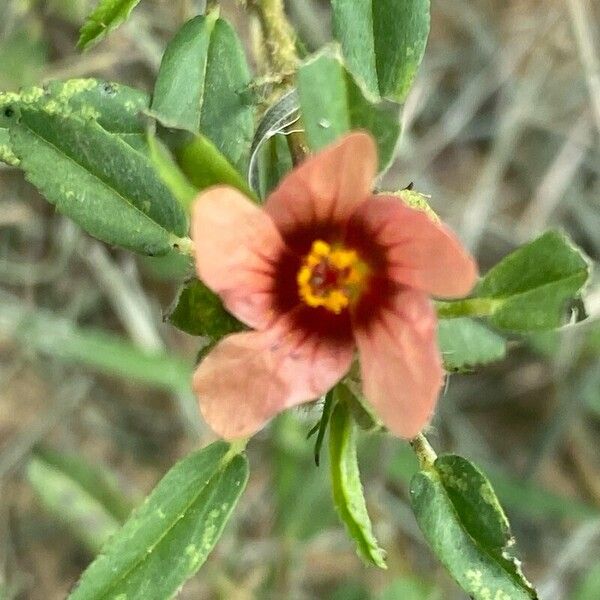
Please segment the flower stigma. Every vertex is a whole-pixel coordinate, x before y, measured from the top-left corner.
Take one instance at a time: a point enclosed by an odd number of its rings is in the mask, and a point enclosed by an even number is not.
[[[342,246],[333,246],[322,240],[314,240],[310,252],[305,256],[297,275],[299,294],[304,303],[311,307],[322,307],[336,314],[340,314],[354,300],[359,296],[368,270],[367,266],[360,258],[356,251]]]

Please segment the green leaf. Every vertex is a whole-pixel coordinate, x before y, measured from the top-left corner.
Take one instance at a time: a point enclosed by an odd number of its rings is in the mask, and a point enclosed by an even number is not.
[[[576,500],[571,497],[559,495],[548,489],[526,481],[512,477],[486,464],[486,470],[500,499],[507,506],[514,512],[535,520],[560,519],[568,519],[579,522],[600,517],[600,510],[592,506]],[[409,483],[412,475],[418,470],[418,463],[413,452],[407,446],[399,448],[390,464],[390,477]]]
[[[365,561],[381,568],[387,568],[385,562],[385,553],[379,546],[374,536],[365,501],[359,471],[356,449],[356,429],[351,412],[346,403],[338,400],[333,410],[329,425],[329,442],[330,470],[334,503],[341,519],[345,524],[350,537],[355,541],[358,554]]]
[[[143,254],[153,255],[166,254],[187,232],[187,217],[168,189],[159,178],[148,158],[135,150],[120,138],[109,133],[94,121],[48,113],[42,110],[23,107],[14,113],[11,131],[11,141],[26,176],[57,209],[71,218],[92,235],[110,244],[116,244]]]
[[[139,4],[140,0],[100,0],[94,10],[87,18],[80,31],[80,36],[77,44],[78,48],[82,50],[88,48],[92,43],[96,43],[127,20],[133,9]]]
[[[167,147],[150,132],[147,138],[150,158],[160,178],[180,204],[185,211],[189,214],[193,201],[198,193],[198,189],[193,186],[175,162]]]
[[[38,449],[27,465],[27,478],[45,508],[56,517],[67,525],[73,532],[92,552],[97,553],[102,545],[116,532],[129,514],[132,508],[118,488],[109,473],[95,465],[90,465],[79,457],[62,454],[46,449]]]
[[[500,328],[513,331],[522,332],[556,328],[564,323],[567,304],[577,296],[589,278],[590,265],[583,253],[562,233],[555,231],[549,231],[534,241],[518,249],[506,257],[486,274],[480,281],[474,293],[477,298],[495,301],[495,307],[490,316],[490,321]]]
[[[507,519],[488,480],[476,467],[462,457],[449,455],[439,457],[434,464],[434,468],[416,473],[411,482],[411,500],[418,524],[434,552],[463,590],[476,600],[486,600],[490,598],[509,598],[513,600],[529,600],[537,598],[537,594],[522,574],[519,561],[509,553],[508,548],[514,544]]]
[[[144,140],[145,125],[141,113],[149,107],[149,97],[145,92],[115,83],[92,79],[72,79],[64,81],[54,81],[43,87],[35,87],[27,88],[18,93],[0,92],[0,160],[16,166],[19,161],[12,150],[8,129],[13,122],[14,113],[24,107],[43,109],[47,113],[69,116],[77,115],[84,119],[93,119],[109,132],[118,134],[132,146]]]
[[[215,185],[228,185],[236,188],[253,200],[257,198],[250,189],[246,181],[209,139],[204,135],[172,130],[164,135],[166,142],[172,150],[175,159],[180,169],[187,178],[199,191]]]
[[[457,318],[455,319],[441,319],[438,324],[438,341],[442,355],[445,369],[449,371],[459,371],[468,370],[473,367],[501,360],[506,356],[506,340],[501,336],[493,332],[483,325],[469,318]]]
[[[225,335],[242,330],[244,326],[234,317],[226,311],[219,297],[202,283],[198,280],[192,280],[184,285],[180,292],[174,308],[167,318],[170,323],[184,332],[197,336],[208,336],[214,340],[218,340]]]
[[[48,311],[29,309],[16,299],[0,294],[0,330],[2,334],[18,341],[26,348],[38,352],[51,359],[78,364],[112,376],[122,377],[148,385],[175,391],[189,390],[192,373],[192,365],[184,360],[163,352],[143,352],[120,336],[95,329],[78,327],[69,320],[59,317]]]
[[[297,76],[297,81],[302,117],[309,145],[313,150],[317,150],[332,142],[350,130],[363,129],[370,131],[377,143],[379,154],[379,170],[383,170],[390,164],[400,133],[399,109],[396,105],[375,104],[367,100],[353,78],[346,70],[335,48],[329,47],[309,59],[300,66]]]
[[[404,100],[411,86],[424,54],[430,27],[430,0],[332,0],[334,35],[341,44],[347,65],[356,78],[373,96],[386,98],[399,102]]]
[[[70,600],[97,600],[109,598],[127,598],[131,600],[162,600],[173,597],[185,581],[199,569],[218,540],[247,482],[248,466],[246,458],[224,442],[216,442],[182,460],[172,468],[143,503],[133,514],[124,526],[108,543],[101,554],[84,573],[80,581],[69,597]]]
[[[151,111],[163,125],[202,134],[211,140],[228,161],[240,171],[245,172],[249,158],[249,151],[254,127],[252,106],[247,103],[243,93],[250,83],[251,78],[241,43],[232,27],[224,20],[219,18],[216,10],[204,16],[198,16],[184,24],[169,44],[164,54],[155,87]]]

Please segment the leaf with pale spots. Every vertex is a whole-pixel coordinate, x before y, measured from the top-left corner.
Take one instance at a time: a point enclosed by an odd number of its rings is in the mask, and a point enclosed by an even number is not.
[[[188,226],[185,212],[156,172],[149,158],[133,148],[117,136],[109,133],[94,120],[52,113],[43,109],[24,106],[14,112],[10,129],[12,146],[26,177],[58,210],[71,218],[90,234],[105,242],[118,245],[148,255],[166,254],[186,235]]]
[[[199,569],[217,542],[247,482],[248,466],[246,457],[224,442],[216,442],[182,460],[171,469],[118,533],[112,538],[99,556],[88,568],[71,594],[68,600],[96,600],[122,597],[131,600],[162,600],[173,597],[187,579]]]
[[[454,455],[439,456],[430,469],[422,470],[413,477],[410,490],[412,507],[420,527],[431,548],[464,591],[476,600],[531,600],[537,598],[537,593],[522,573],[519,562],[510,550],[514,543],[506,516],[489,481],[478,468],[464,458]]]
[[[18,167],[19,161],[12,148],[8,129],[13,122],[14,112],[24,108],[39,108],[50,114],[59,114],[65,116],[78,116],[86,120],[94,120],[108,132],[116,134],[129,144],[138,148],[145,144],[145,125],[141,113],[149,107],[149,96],[145,92],[120,84],[89,78],[60,81],[53,81],[43,87],[28,87],[17,93],[11,92],[0,92],[0,160]]]

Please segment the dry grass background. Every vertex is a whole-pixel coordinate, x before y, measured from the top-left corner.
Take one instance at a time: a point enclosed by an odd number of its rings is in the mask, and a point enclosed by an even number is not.
[[[99,374],[90,357],[75,365],[52,357],[57,328],[91,326],[116,333],[138,350],[161,352],[192,362],[196,341],[163,325],[161,315],[176,290],[159,262],[140,259],[97,243],[61,217],[12,169],[0,166],[0,599],[62,599],[92,556],[81,538],[98,524],[71,515],[72,496],[63,491],[61,511],[46,511],[28,480],[26,465],[39,442],[109,469],[132,502],[146,494],[177,458],[211,439],[209,433],[188,418],[195,413],[192,398],[179,386],[176,394],[133,380],[127,373]],[[600,255],[600,4],[591,0],[454,0],[433,3],[432,32],[424,65],[404,111],[404,134],[397,162],[385,178],[389,188],[405,187],[412,180],[476,253],[484,270],[516,246],[549,227],[561,226],[597,261]],[[600,375],[600,355],[579,352],[582,341],[574,335],[557,355],[542,356],[515,342],[506,361],[472,375],[451,376],[431,438],[438,450],[454,450],[488,466],[511,517],[527,570],[547,600],[591,600],[599,595],[582,596],[595,584],[600,591]],[[316,415],[286,415],[250,444],[251,481],[232,521],[208,563],[180,594],[183,599],[271,599],[464,598],[425,547],[406,502],[406,454],[400,442],[377,437],[365,440],[361,455],[366,493],[380,540],[389,552],[389,570],[382,574],[361,566],[330,508],[326,469],[315,470],[304,436]],[[0,0],[0,89],[12,89],[53,78],[96,76],[150,89],[166,42],[194,8],[193,1],[144,0],[129,23],[92,51],[80,57],[74,50],[78,27],[89,6],[85,0]],[[329,39],[327,2],[293,0],[288,8],[306,45],[313,48]],[[237,3],[224,0],[222,9],[248,41],[250,24]],[[600,316],[600,288],[596,279],[588,291],[587,312]],[[35,326],[24,336],[14,323],[23,320]],[[420,582],[437,587],[438,597],[425,591]]]

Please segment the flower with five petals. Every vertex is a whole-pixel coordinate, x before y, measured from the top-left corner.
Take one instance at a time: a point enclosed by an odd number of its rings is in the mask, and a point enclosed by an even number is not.
[[[377,165],[376,147],[370,135],[356,131],[309,158],[287,175],[261,208],[233,188],[217,186],[201,193],[193,205],[192,224],[197,276],[221,298],[227,310],[253,330],[225,336],[196,368],[193,383],[204,419],[216,433],[227,440],[252,435],[280,411],[321,397],[346,374],[358,349],[364,396],[388,429],[397,436],[412,438],[430,421],[444,376],[436,338],[437,320],[430,296],[452,298],[468,295],[477,278],[476,264],[449,229],[394,196],[371,193]]]

